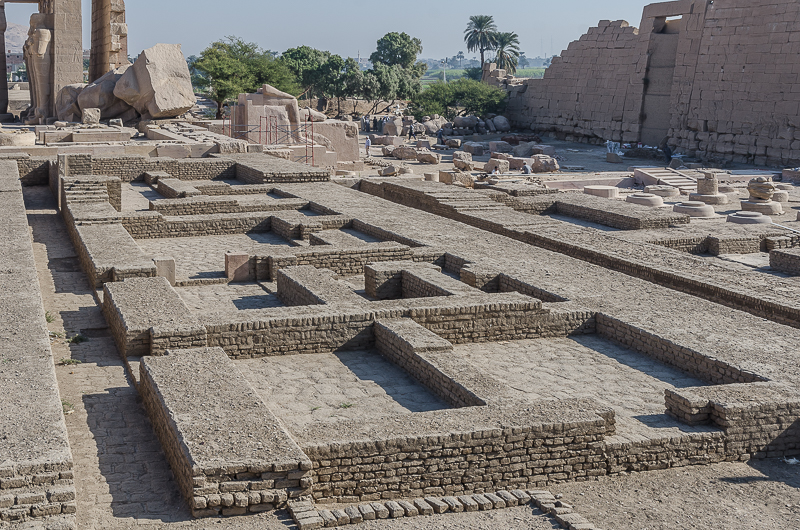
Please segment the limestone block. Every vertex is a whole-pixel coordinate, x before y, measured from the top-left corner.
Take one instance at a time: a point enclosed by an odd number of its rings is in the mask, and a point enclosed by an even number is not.
[[[455,148],[457,149],[461,147],[462,141],[459,139],[448,139],[445,144],[447,147],[451,148]]]
[[[432,145],[430,141],[428,140],[419,140],[418,142],[417,140],[415,147],[418,149],[431,149]]]
[[[774,192],[773,197],[773,201],[781,203],[788,203],[789,201],[789,192],[784,190],[778,190]]]
[[[67,85],[62,88],[57,97],[56,104],[56,111],[59,119],[68,122],[76,122],[80,121],[82,114],[78,102],[78,97],[83,90],[87,85],[83,83]]]
[[[196,101],[191,82],[191,78],[187,64],[179,45],[159,44],[151,48],[144,50],[118,81],[114,90],[114,95],[133,107],[142,115],[154,119],[175,118],[185,113],[193,107]]]
[[[432,164],[439,164],[441,161],[441,155],[432,152],[427,150],[417,152],[417,161],[421,163]]]
[[[474,168],[474,164],[472,161],[472,156],[470,153],[463,151],[457,151],[453,153],[453,162],[455,167],[460,170],[467,171],[472,171]]]
[[[612,153],[608,152],[610,153],[606,153],[606,161],[610,163],[620,164],[624,163],[624,161],[620,155],[616,153]]]
[[[478,125],[479,119],[474,116],[469,116],[465,117],[456,117],[453,121],[453,128],[459,128],[474,129]]]
[[[387,136],[400,136],[403,128],[402,119],[397,118],[387,121],[383,126],[382,133]]]
[[[512,152],[514,157],[522,158],[526,158],[531,156],[534,154],[544,154],[542,153],[536,153],[536,146],[535,142],[523,142],[518,145],[513,147]]]
[[[404,146],[396,148],[391,155],[398,159],[403,160],[417,160],[417,151],[411,147]]]
[[[77,98],[78,104],[81,109],[88,108],[99,108],[101,111],[101,119],[117,118],[133,110],[131,106],[114,95],[115,87],[118,81],[128,69],[130,65],[126,65],[110,71],[92,83],[86,86],[80,93]]]
[[[378,173],[381,176],[391,176],[396,175],[398,171],[397,167],[393,166],[389,166],[379,170]]]
[[[439,182],[439,177],[438,173],[424,173],[424,177],[426,181],[435,182]]]
[[[508,119],[502,116],[496,116],[492,121],[494,126],[498,132],[507,132],[511,130],[511,125]]]
[[[92,125],[99,124],[101,117],[101,109],[97,108],[83,108],[82,111],[82,123]]]
[[[247,253],[225,253],[225,269],[226,277],[233,282],[242,282],[251,281],[249,261],[250,257]]]
[[[510,170],[510,165],[507,160],[491,159],[484,165],[484,171],[487,173],[492,173],[496,168],[498,173],[508,173]]]
[[[474,156],[483,156],[485,148],[483,144],[475,142],[465,142],[463,146],[464,151],[473,155]]]
[[[301,122],[307,122],[305,121],[316,122],[323,122],[327,120],[327,116],[324,114],[313,109],[308,108],[304,108],[299,110],[299,114]]]
[[[0,132],[0,146],[33,146],[36,144],[37,134],[26,129],[11,131],[7,133],[5,132]]]
[[[491,153],[512,153],[512,146],[508,142],[502,141],[495,141],[493,142],[489,142],[489,149]]]
[[[173,287],[176,285],[176,266],[174,258],[162,257],[157,257],[152,259],[156,267],[156,275],[162,277],[166,278]]]
[[[541,145],[536,145],[533,149],[533,154],[541,154],[549,156],[555,156],[556,152],[555,148],[553,146],[540,144]]]
[[[531,158],[532,162],[531,168],[534,173],[555,172],[560,170],[560,166],[558,162],[555,158],[545,155],[535,155]]]
[[[392,156],[393,151],[394,153],[395,147],[393,146],[383,146],[381,150],[383,156]]]
[[[611,199],[619,197],[619,189],[613,186],[590,185],[584,187],[584,193],[587,194]]]

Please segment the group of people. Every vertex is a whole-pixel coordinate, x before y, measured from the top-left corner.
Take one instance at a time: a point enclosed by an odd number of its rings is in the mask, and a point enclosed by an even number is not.
[[[377,116],[372,116],[366,115],[361,118],[361,130],[368,133],[372,132],[382,134],[383,132],[384,125],[388,122],[390,118],[385,116],[385,117],[380,118]]]

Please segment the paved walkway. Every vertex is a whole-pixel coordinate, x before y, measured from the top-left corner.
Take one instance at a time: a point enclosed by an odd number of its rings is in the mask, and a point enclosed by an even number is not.
[[[289,429],[302,429],[315,422],[337,422],[341,420],[364,420],[389,415],[445,409],[450,407],[402,369],[386,360],[377,351],[360,351],[324,354],[294,355],[236,361],[238,366],[274,413],[283,420]]]
[[[454,354],[503,382],[516,393],[515,397],[527,401],[534,401],[576,398],[591,398],[612,407],[616,413],[618,435],[635,434],[651,438],[669,437],[688,432],[707,432],[708,427],[690,427],[665,415],[664,389],[706,386],[704,382],[637,352],[627,349],[595,335],[574,338],[521,340],[509,342],[468,344],[455,346]]]
[[[80,267],[62,220],[55,210],[55,204],[48,188],[24,188],[29,223],[32,228],[33,246],[45,309],[52,320],[47,327],[56,335],[52,341],[54,358],[66,363],[57,367],[58,383],[65,410],[70,443],[75,463],[75,481],[77,493],[77,525],[81,530],[186,526],[205,529],[211,521],[194,521],[179,491],[135,389],[126,375],[123,363],[110,336],[95,295]],[[286,513],[227,519],[214,528],[286,528]],[[84,342],[66,340],[78,334],[88,339]]]

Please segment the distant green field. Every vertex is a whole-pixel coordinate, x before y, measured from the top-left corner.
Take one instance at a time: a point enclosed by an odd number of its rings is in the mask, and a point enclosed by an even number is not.
[[[518,77],[543,78],[545,68],[526,68],[526,69],[518,69],[515,75]],[[441,69],[436,69],[434,70],[428,70],[422,80],[423,85],[431,84],[441,79]],[[464,76],[465,69],[449,69],[446,71],[448,81],[452,81],[460,78]]]

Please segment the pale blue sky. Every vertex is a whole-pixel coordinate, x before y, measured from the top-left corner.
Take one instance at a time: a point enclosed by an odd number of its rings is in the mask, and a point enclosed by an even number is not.
[[[252,0],[128,0],[126,4],[129,29],[129,53],[134,56],[156,43],[182,43],[185,55],[198,54],[211,42],[227,35],[234,35],[279,52],[304,44],[345,56],[369,56],[374,50],[376,41],[388,31],[403,31],[423,41],[423,58],[439,58],[456,55],[459,51],[467,52],[463,43],[463,31],[471,14],[493,15],[501,31],[515,31],[520,37],[522,50],[530,57],[559,52],[601,19],[626,20],[633,26],[639,26],[643,6],[651,2],[628,0],[605,2],[594,0],[563,0],[559,2],[542,2],[527,0],[503,0],[492,2],[475,0],[439,1],[370,2],[350,0],[308,0],[292,2]],[[7,4],[8,21],[27,25],[32,6]],[[91,0],[84,0],[84,47],[89,48],[89,16]]]

